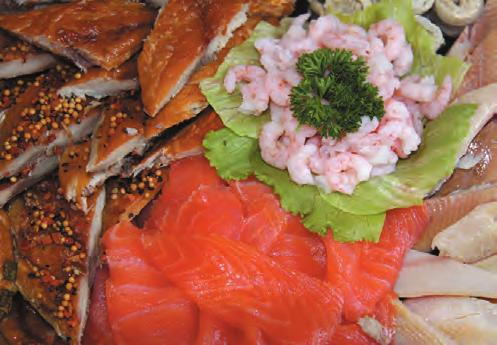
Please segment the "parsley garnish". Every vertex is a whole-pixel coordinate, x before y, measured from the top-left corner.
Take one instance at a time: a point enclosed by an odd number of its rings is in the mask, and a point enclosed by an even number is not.
[[[302,74],[303,78],[301,82],[291,90],[290,98],[292,111],[300,123],[309,125],[317,129],[323,137],[339,138],[346,133],[357,131],[361,124],[361,117],[366,116],[371,118],[375,117],[379,120],[385,113],[383,100],[378,93],[378,88],[367,81],[368,67],[364,59],[360,57],[354,59],[351,52],[346,50],[322,48],[310,53],[302,55],[297,62],[297,70]]]

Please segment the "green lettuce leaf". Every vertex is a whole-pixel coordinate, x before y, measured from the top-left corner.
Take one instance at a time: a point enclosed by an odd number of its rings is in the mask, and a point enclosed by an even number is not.
[[[334,239],[343,242],[350,242],[364,240],[374,242],[379,241],[385,218],[387,213],[382,213],[370,215],[357,215],[345,212],[339,209],[332,207],[323,197],[317,197],[313,209],[303,220],[304,226],[309,229],[320,234],[326,234],[329,229],[332,229]]]
[[[335,207],[321,194],[316,186],[304,186],[298,185],[290,179],[287,171],[274,168],[263,161],[259,152],[256,139],[239,136],[229,129],[225,128],[214,132],[210,132],[203,141],[206,149],[206,153],[211,165],[217,169],[219,175],[225,179],[242,179],[254,174],[261,181],[271,186],[280,199],[281,205],[286,211],[302,216],[304,225],[311,231],[324,235],[331,228],[334,234],[334,238],[344,242],[361,240],[378,241],[384,221],[385,213],[370,215],[357,215],[345,212]]]
[[[285,32],[289,25],[289,21],[284,21],[278,28],[264,21],[258,24],[249,38],[242,44],[232,49],[228,54],[214,76],[206,79],[201,82],[200,87],[202,92],[220,117],[225,125],[239,135],[253,138],[257,138],[259,131],[263,124],[269,121],[270,117],[268,111],[258,116],[251,116],[241,113],[238,109],[242,101],[242,96],[238,89],[230,95],[224,88],[224,79],[227,72],[230,68],[239,65],[254,65],[261,66],[259,59],[260,55],[254,46],[255,41],[261,38],[278,38]]]
[[[258,150],[257,140],[252,138],[239,136],[232,131],[226,128],[218,131],[209,132],[203,140],[203,145],[205,148],[205,155],[213,166],[217,169],[219,176],[226,180],[238,180],[247,178],[254,173],[251,160],[253,156]]]
[[[240,91],[229,94],[224,89],[224,78],[229,68],[241,64],[260,65],[258,52],[254,47],[254,42],[261,37],[280,37],[288,26],[288,20],[278,28],[261,21],[249,39],[241,45],[232,49],[214,77],[204,80],[201,84],[202,91],[228,128],[208,134],[204,142],[206,156],[224,179],[242,179],[254,174],[258,179],[271,186],[280,197],[282,207],[288,211],[302,216],[306,227],[321,234],[332,228],[336,239],[341,241],[378,240],[387,210],[421,203],[424,196],[450,175],[456,163],[463,139],[468,135],[470,120],[476,109],[475,105],[459,105],[448,108],[438,119],[428,122],[420,150],[407,159],[399,162],[396,171],[389,175],[374,178],[358,185],[352,196],[336,193],[326,194],[314,186],[300,186],[291,181],[287,172],[268,165],[261,158],[257,142],[257,136],[262,125],[269,120],[268,112],[256,117],[240,113],[238,108],[241,103]],[[423,74],[434,74],[439,84],[448,75],[452,76],[454,86],[460,85],[468,66],[457,59],[437,55],[434,50],[434,40],[424,28],[415,21],[410,0],[383,0],[352,16],[338,15],[345,22],[358,24],[366,28],[373,23],[388,18],[393,18],[402,24],[414,53],[414,63],[412,73]]]
[[[325,199],[333,205],[345,211],[360,215],[380,213],[389,209],[407,207],[422,203],[424,197],[444,180],[450,176],[457,162],[461,148],[461,144],[470,133],[471,119],[477,107],[473,104],[462,104],[449,107],[434,121],[428,122],[425,128],[422,143],[418,151],[408,158],[399,162],[394,172],[390,174],[373,178],[358,185],[351,196],[339,193],[321,194]]]
[[[434,75],[439,85],[448,74],[452,77],[453,85],[455,91],[462,81],[469,67],[469,65],[458,59],[453,57],[448,57],[436,54],[434,46],[435,44],[433,37],[416,20],[412,8],[412,4],[411,0],[383,0],[379,2],[367,7],[362,11],[349,15],[334,13],[333,8],[328,8],[329,12],[335,15],[344,22],[361,26],[368,29],[370,25],[385,19],[394,19],[402,25],[405,31],[407,39],[413,49],[414,57],[413,66],[411,70],[411,74],[428,75]]]

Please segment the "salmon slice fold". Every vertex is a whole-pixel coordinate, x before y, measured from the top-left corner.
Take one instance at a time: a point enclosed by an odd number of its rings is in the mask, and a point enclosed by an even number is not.
[[[213,58],[214,54],[225,46],[234,31],[245,22],[247,7],[242,1],[214,0],[171,0],[160,12],[153,29],[146,41],[138,59],[138,68],[140,85],[142,90],[142,98],[146,112],[152,117],[156,116],[160,109],[172,99],[182,88],[198,67]]]
[[[307,341],[316,344],[327,344],[340,320],[342,301],[340,293],[330,285],[301,273],[287,270],[260,252],[241,242],[227,239],[217,235],[203,236],[165,236],[158,238],[153,236],[145,237],[145,247],[156,266],[164,273],[166,277],[182,290],[199,305],[200,309],[208,312],[246,332],[259,328],[272,344],[301,344]]]
[[[165,339],[174,339],[174,343],[180,345],[192,344],[195,337],[198,320],[198,311],[196,305],[186,297],[184,293],[176,287],[172,286],[161,272],[149,264],[141,243],[141,231],[128,222],[123,222],[108,230],[103,240],[110,276],[106,283],[106,299],[110,325],[116,344],[127,344],[131,345],[141,343],[149,345],[164,344]]]
[[[87,1],[77,1],[65,4],[58,4],[15,14],[5,14],[0,16],[0,27],[27,41],[50,51],[57,55],[61,55],[70,59],[80,68],[85,69],[97,65],[109,70],[117,67],[127,60],[140,49],[143,40],[150,30],[154,16],[153,12],[142,4],[126,0],[91,0]]]

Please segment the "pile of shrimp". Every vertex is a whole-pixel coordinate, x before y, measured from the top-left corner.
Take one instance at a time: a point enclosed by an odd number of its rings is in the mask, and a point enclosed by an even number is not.
[[[259,137],[259,142],[262,158],[269,164],[281,169],[287,169],[292,180],[299,184],[317,185],[326,192],[337,191],[348,194],[353,192],[357,184],[376,176],[388,174],[394,171],[399,158],[405,158],[417,149],[421,142],[423,127],[423,116],[432,120],[442,112],[449,102],[452,90],[451,77],[446,78],[438,88],[433,76],[406,75],[411,69],[413,61],[413,51],[407,40],[402,26],[394,20],[387,19],[372,25],[368,31],[358,26],[345,24],[333,16],[323,16],[307,24],[309,16],[303,15],[294,19],[288,30],[280,39],[264,38],[256,41],[255,46],[260,54],[261,67],[253,65],[239,65],[229,69],[224,81],[225,89],[230,93],[234,92],[238,83],[243,97],[239,110],[245,114],[258,116],[270,108],[271,121],[264,125]],[[385,114],[380,121],[364,116],[360,127],[356,132],[347,134],[337,140],[320,136],[315,128],[305,125],[299,125],[290,108],[290,90],[302,80],[296,68],[297,59],[302,55],[323,47],[350,50],[355,57],[363,57],[369,66],[368,81],[377,87],[385,105]]]

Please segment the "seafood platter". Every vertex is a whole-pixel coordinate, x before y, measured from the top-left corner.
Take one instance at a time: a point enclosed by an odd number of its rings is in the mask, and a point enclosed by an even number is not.
[[[0,0],[0,345],[497,345],[497,118],[497,0],[73,0]]]

